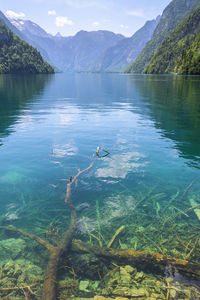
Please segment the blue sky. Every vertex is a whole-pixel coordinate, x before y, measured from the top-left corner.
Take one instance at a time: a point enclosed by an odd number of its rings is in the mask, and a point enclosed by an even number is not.
[[[72,35],[81,30],[85,30],[89,31],[102,29],[112,31],[116,33],[120,33],[126,36],[130,36],[142,26],[148,20],[150,20],[161,14],[164,9],[170,2],[170,0],[91,0],[1,0],[0,9],[7,15],[31,20],[39,25],[48,32],[54,34],[58,32],[66,36]]]

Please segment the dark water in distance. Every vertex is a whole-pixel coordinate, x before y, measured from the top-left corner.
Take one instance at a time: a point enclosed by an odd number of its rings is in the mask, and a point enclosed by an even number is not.
[[[50,76],[43,75],[29,76],[0,75],[0,217],[1,225],[12,225],[40,235],[51,226],[55,226],[61,235],[69,223],[69,212],[64,203],[66,179],[76,174],[76,168],[84,169],[89,165],[98,146],[108,150],[111,155],[97,160],[91,170],[81,176],[74,186],[72,197],[78,213],[78,222],[75,236],[95,245],[99,243],[97,239],[91,237],[90,233],[98,237],[103,245],[107,244],[117,229],[122,225],[126,225],[125,229],[114,243],[113,247],[155,251],[183,259],[187,254],[183,245],[191,240],[195,243],[199,237],[200,223],[192,206],[200,205],[200,77],[105,74],[57,74]],[[199,262],[199,251],[193,251],[189,258],[193,261]]]

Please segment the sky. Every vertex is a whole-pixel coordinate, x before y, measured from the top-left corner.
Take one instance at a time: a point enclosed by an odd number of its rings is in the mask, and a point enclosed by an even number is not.
[[[163,12],[164,8],[172,1],[168,0],[89,0],[0,0],[0,10],[7,16],[15,18],[19,18],[33,21],[39,25],[49,33],[54,34],[59,32],[64,36],[70,36],[75,34],[81,30],[91,31],[98,30],[107,30],[122,34],[126,36],[130,36],[143,26],[146,21],[153,19]]]

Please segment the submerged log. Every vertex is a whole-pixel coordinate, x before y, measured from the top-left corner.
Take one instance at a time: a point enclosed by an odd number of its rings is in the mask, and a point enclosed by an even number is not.
[[[79,240],[74,239],[72,242],[70,251],[74,252],[83,253],[91,253],[101,257],[110,258],[114,260],[122,263],[137,264],[147,266],[163,266],[170,265],[178,270],[190,275],[200,278],[200,264],[192,263],[188,261],[170,257],[159,253],[143,251],[125,250],[94,246],[90,245]],[[36,241],[50,251],[50,256],[48,264],[46,271],[46,275],[43,288],[43,292],[42,299],[49,300],[56,300],[57,274],[58,267],[60,258],[63,252],[63,247],[55,247],[33,234],[30,234],[20,229],[12,227],[0,226],[0,230],[1,229],[12,231],[23,235],[27,237]],[[67,236],[62,240],[67,242]],[[69,240],[67,245],[69,246],[70,242]]]
[[[79,240],[72,240],[72,251],[81,252],[92,253],[98,256],[107,258],[111,258],[118,261],[122,261],[136,264],[156,266],[161,265],[170,265],[174,267],[178,270],[195,276],[200,278],[200,264],[193,263],[183,260],[160,254],[161,253],[142,251],[127,250],[108,248],[102,247],[92,246]]]

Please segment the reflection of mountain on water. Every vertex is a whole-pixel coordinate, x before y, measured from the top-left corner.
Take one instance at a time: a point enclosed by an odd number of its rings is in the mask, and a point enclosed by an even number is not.
[[[31,103],[34,100],[35,96],[42,92],[50,79],[52,75],[29,75],[31,76],[0,75],[0,138],[4,137],[10,134],[12,130],[11,126],[16,122],[20,113],[23,109],[27,108],[27,104]]]
[[[179,155],[185,158],[190,159],[199,163],[200,161],[200,91],[199,87],[200,77],[190,76],[191,77],[181,76],[158,76],[150,75],[148,76],[142,76],[137,78],[140,80],[134,81],[136,88],[139,92],[143,102],[147,105],[151,118],[154,122],[156,128],[162,131],[161,134],[165,137],[169,138],[175,141],[176,148],[179,152]]]

